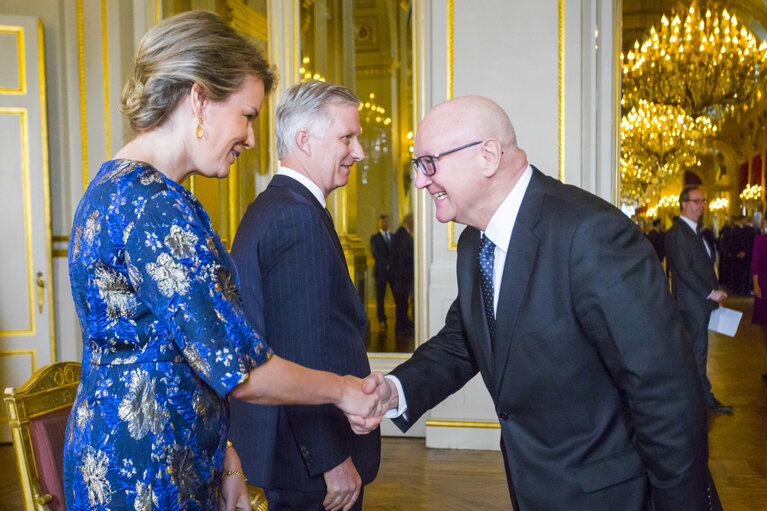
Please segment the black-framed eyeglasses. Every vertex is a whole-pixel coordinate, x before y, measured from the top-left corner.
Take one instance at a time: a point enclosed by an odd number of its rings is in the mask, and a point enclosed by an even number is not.
[[[433,176],[436,172],[436,160],[447,155],[482,143],[485,140],[482,140],[474,142],[433,155],[424,155],[417,158],[411,159],[411,165],[414,172],[420,171],[426,176]]]

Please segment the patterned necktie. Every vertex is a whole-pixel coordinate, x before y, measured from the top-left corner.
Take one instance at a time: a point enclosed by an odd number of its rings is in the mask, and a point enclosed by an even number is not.
[[[494,298],[493,273],[494,275],[494,252],[495,246],[493,242],[483,234],[482,236],[478,258],[479,262],[480,276],[480,280],[485,312],[491,338],[494,339],[495,325]]]

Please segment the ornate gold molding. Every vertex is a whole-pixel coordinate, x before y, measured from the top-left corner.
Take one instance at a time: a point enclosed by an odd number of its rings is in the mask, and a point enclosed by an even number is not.
[[[36,327],[34,307],[34,301],[35,291],[34,286],[32,248],[31,215],[30,166],[27,109],[19,107],[0,107],[0,115],[19,115],[22,163],[24,210],[24,226],[27,269],[28,302],[29,318],[29,330],[14,330],[0,331],[0,337],[32,336],[36,335]]]
[[[21,356],[29,356],[31,364],[31,373],[34,373],[37,369],[37,350],[31,349],[17,349],[15,350],[0,350],[0,357]]]
[[[0,94],[5,95],[23,95],[27,93],[26,86],[26,61],[24,39],[24,29],[22,26],[0,25],[0,33],[6,33],[15,34],[17,39],[17,47],[18,71],[19,84],[18,88],[0,88]]]
[[[621,66],[619,65],[621,52],[621,29],[622,19],[621,4],[620,0],[614,0],[614,18],[615,22],[614,31],[614,39],[613,56],[612,61],[615,65],[614,74],[615,88],[614,92],[615,96],[615,108],[613,126],[614,150],[613,158],[614,176],[613,188],[614,196],[614,205],[619,208],[620,202],[620,138],[619,134],[620,118],[621,82]]]
[[[38,19],[37,27],[38,49],[38,76],[40,93],[41,151],[44,203],[45,225],[45,248],[48,285],[47,287],[48,297],[50,352],[50,362],[54,363],[56,358],[55,318],[54,313],[53,284],[51,206],[48,138],[47,113],[47,88],[45,62],[45,52],[44,31],[42,21]]]
[[[108,34],[107,19],[107,0],[101,0],[101,20],[102,52],[103,74],[104,97],[105,137],[105,160],[110,159],[111,155],[110,124],[110,109],[109,104],[110,102],[109,89]]]
[[[454,427],[467,428],[490,429],[500,429],[500,424],[497,422],[469,421],[436,420],[426,420],[426,427]]]
[[[87,146],[87,112],[86,95],[85,72],[84,37],[83,4],[83,0],[76,0],[76,21],[78,65],[79,92],[80,108],[80,117],[81,137],[82,177],[83,193],[86,190],[89,182]]]
[[[558,153],[559,159],[558,164],[558,177],[561,182],[565,182],[565,0],[558,0],[558,112],[559,133],[558,142]]]

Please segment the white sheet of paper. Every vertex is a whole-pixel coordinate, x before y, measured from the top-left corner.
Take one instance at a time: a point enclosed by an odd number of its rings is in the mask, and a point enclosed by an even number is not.
[[[713,311],[710,318],[708,329],[734,338],[742,316],[742,312],[724,307],[720,307]]]

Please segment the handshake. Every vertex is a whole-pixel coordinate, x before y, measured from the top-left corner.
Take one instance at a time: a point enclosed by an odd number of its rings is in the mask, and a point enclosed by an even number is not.
[[[379,426],[385,413],[389,410],[399,408],[399,396],[395,384],[379,372],[373,372],[363,380],[349,375],[343,377],[345,384],[343,397],[337,405],[346,415],[352,429],[357,434],[368,434]]]

